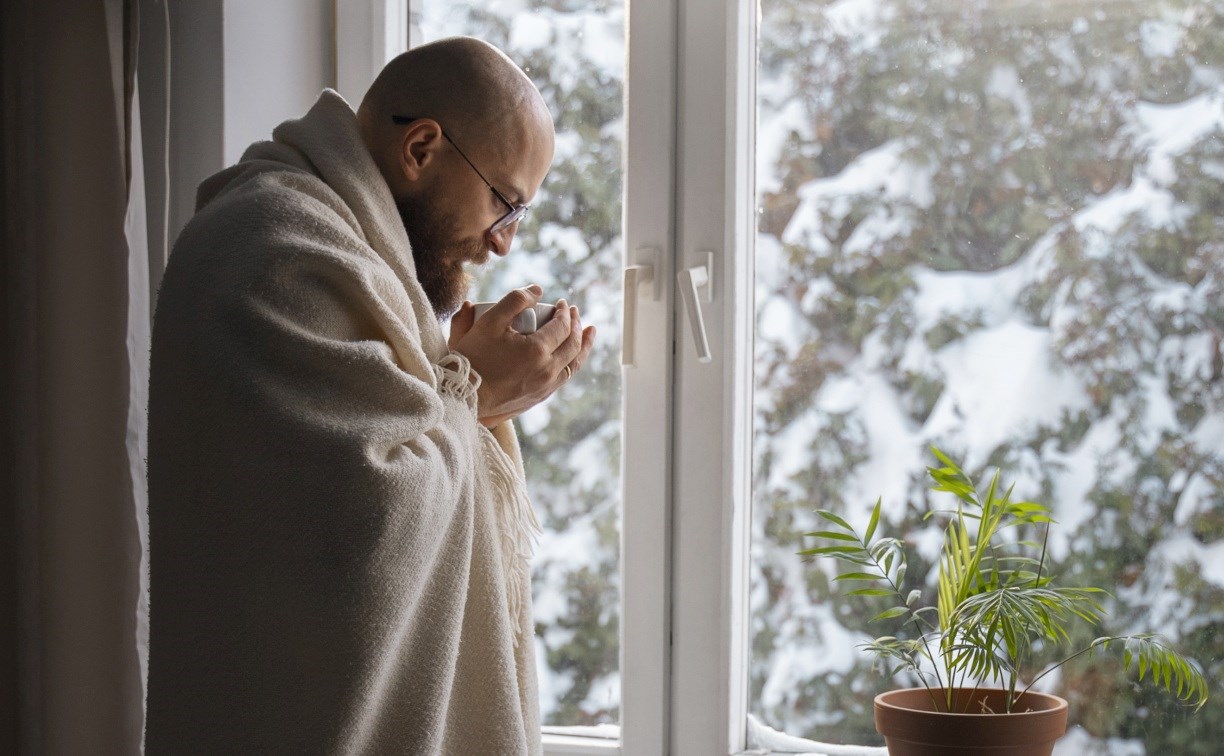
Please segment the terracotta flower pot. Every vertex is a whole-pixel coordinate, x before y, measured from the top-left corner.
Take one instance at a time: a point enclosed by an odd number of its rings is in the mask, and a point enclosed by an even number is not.
[[[930,692],[924,688],[912,688],[892,691],[878,695],[874,705],[876,730],[886,739],[889,756],[1050,756],[1055,743],[1066,731],[1068,707],[1064,699],[1048,694],[1029,692],[1022,697],[1011,714],[990,712],[1005,712],[1006,691],[993,689],[956,689],[954,710],[980,713],[951,713],[936,711]],[[936,696],[943,701],[943,691],[936,689]]]

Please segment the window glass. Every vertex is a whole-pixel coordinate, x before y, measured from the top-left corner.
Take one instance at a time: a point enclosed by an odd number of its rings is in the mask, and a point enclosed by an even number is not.
[[[821,529],[814,508],[840,511],[862,528],[878,496],[886,509],[881,529],[912,542],[906,587],[933,597],[933,566],[942,533],[922,516],[931,506],[925,469],[934,443],[978,477],[998,466],[1020,497],[1049,503],[1059,521],[1049,536],[1053,568],[1065,585],[1097,585],[1111,592],[1104,626],[1074,632],[1079,646],[1100,635],[1157,631],[1202,665],[1208,680],[1224,680],[1224,167],[1224,3],[1217,0],[871,0],[761,0],[759,91],[751,713],[768,726],[821,741],[880,745],[871,717],[874,694],[917,681],[879,676],[856,645],[893,628],[866,622],[892,603],[885,597],[846,597],[831,586],[834,562],[802,563],[803,532]],[[1156,687],[1124,674],[1116,654],[1074,659],[1045,688],[1070,700],[1071,726],[1060,753],[1209,754],[1224,740],[1221,690],[1197,716]]]
[[[562,726],[614,724],[619,722],[619,550],[621,381],[619,364],[623,114],[624,3],[605,0],[534,0],[458,3],[447,0],[426,0],[421,5],[420,27],[425,42],[452,35],[473,35],[497,45],[530,75],[551,108],[557,133],[555,162],[505,260],[493,257],[472,293],[474,300],[497,300],[511,289],[539,282],[549,303],[563,297],[580,308],[585,325],[597,326],[597,344],[584,368],[548,402],[520,416],[519,426],[529,491],[545,532],[533,562],[537,657],[543,722]]]

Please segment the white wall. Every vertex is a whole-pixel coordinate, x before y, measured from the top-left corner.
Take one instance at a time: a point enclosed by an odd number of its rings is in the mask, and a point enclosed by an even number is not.
[[[157,44],[158,24],[165,24],[164,10],[169,8],[170,46],[170,202],[169,237],[171,244],[195,212],[196,188],[205,178],[236,162],[251,143],[272,137],[272,129],[283,121],[304,115],[325,87],[337,87],[337,23],[339,12],[344,45],[345,95],[353,106],[386,60],[406,48],[411,4],[410,0],[146,0],[141,11],[150,43],[142,54],[142,82],[157,102],[149,102],[149,111],[164,105],[165,98],[156,96],[164,86],[164,45]],[[160,168],[158,150],[165,146],[155,139],[147,151],[151,173]],[[157,226],[151,225],[151,239],[158,239]]]
[[[255,141],[269,139],[273,128],[284,120],[301,116],[315,101],[323,87],[335,87],[333,34],[334,18],[334,0],[223,0],[224,119],[223,152],[226,166],[236,162],[248,145]]]
[[[170,211],[168,234],[171,244],[194,213],[196,188],[204,179],[236,161],[251,142],[270,138],[272,129],[282,121],[303,115],[324,87],[334,87],[334,0],[151,0],[149,15],[141,11],[149,44],[142,47],[140,83],[151,94],[164,88],[164,47],[156,44],[162,3],[168,4],[171,67],[169,171]],[[156,167],[160,143],[149,146],[150,165]]]

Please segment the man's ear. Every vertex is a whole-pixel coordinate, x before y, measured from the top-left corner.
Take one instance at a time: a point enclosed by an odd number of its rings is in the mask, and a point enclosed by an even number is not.
[[[410,124],[401,135],[399,155],[400,168],[404,178],[410,181],[417,181],[437,157],[442,146],[443,138],[440,125],[432,119],[418,119]]]

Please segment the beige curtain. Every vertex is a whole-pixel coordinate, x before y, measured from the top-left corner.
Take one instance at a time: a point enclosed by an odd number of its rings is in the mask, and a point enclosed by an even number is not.
[[[147,643],[145,417],[152,278],[160,274],[161,244],[150,253],[147,207],[161,208],[165,202],[146,198],[137,65],[139,8],[135,0],[5,0],[2,7],[3,63],[2,91],[3,193],[3,376],[0,391],[3,410],[0,524],[0,644],[0,754],[136,754],[142,750],[144,685]]]

